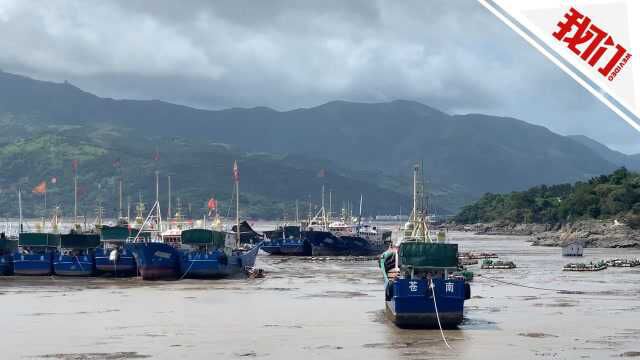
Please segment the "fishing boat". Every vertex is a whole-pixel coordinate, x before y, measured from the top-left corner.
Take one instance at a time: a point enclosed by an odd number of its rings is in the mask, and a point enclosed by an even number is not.
[[[100,238],[98,233],[92,232],[82,232],[78,226],[73,229],[67,234],[60,234],[60,240],[59,247],[53,255],[53,271],[55,275],[68,276],[90,276],[94,274],[95,266],[94,251],[100,244]]]
[[[123,276],[134,275],[136,272],[136,264],[132,253],[125,246],[131,235],[132,230],[129,225],[126,219],[120,219],[115,226],[103,225],[99,227],[100,237],[100,245],[95,250],[95,261],[96,271],[103,274],[107,273],[116,276]]]
[[[486,259],[482,261],[481,268],[482,269],[512,269],[516,268],[516,264],[512,261],[494,260]]]
[[[109,274],[115,276],[129,276],[136,274],[136,264],[132,253],[124,246],[132,235],[132,231],[136,231],[129,223],[130,216],[129,211],[129,205],[127,205],[127,216],[123,217],[122,186],[122,179],[120,177],[118,191],[119,195],[118,202],[118,222],[113,226],[103,224],[98,227],[100,235],[100,245],[95,250],[95,265],[97,274]],[[144,205],[141,198],[137,208],[139,210],[136,219],[140,222],[144,221],[143,216]]]
[[[18,193],[19,211],[20,215],[18,241],[18,247],[16,251],[13,255],[13,273],[16,275],[38,275],[45,276],[52,275],[53,271],[53,265],[52,263],[53,255],[60,242],[60,235],[57,231],[58,220],[56,211],[52,219],[52,233],[45,232],[44,226],[37,232],[24,232],[22,217],[22,209],[21,192],[19,189]]]
[[[270,254],[275,255],[304,256],[312,256],[312,250],[309,241],[302,237],[301,225],[291,225],[283,224],[275,229],[263,232],[265,239],[261,248],[264,251]]]
[[[221,231],[205,229],[189,229],[181,232],[180,241],[180,264],[181,278],[187,277],[196,278],[218,278],[234,276],[250,270],[254,267],[256,258],[262,243],[262,236],[253,230],[246,221],[240,222],[239,195],[239,174],[237,164],[234,161],[233,176],[235,185],[236,213],[236,219],[235,224],[230,231]]]
[[[310,244],[312,256],[369,256],[378,255],[386,249],[391,241],[392,231],[381,229],[374,225],[362,224],[360,219],[362,218],[362,196],[360,202],[360,215],[356,223],[352,222],[353,217],[350,213],[343,212],[341,219],[332,222],[326,214],[324,206],[324,186],[322,192],[322,205],[320,209],[313,218],[308,221],[307,229],[302,232],[302,237]]]
[[[78,182],[77,163],[74,161],[74,216],[73,225],[69,233],[60,235],[60,240],[59,245],[53,255],[53,272],[55,275],[68,276],[90,276],[94,274],[95,268],[94,249],[99,246],[100,242],[99,234],[94,230],[90,230],[82,229],[78,221]],[[103,209],[100,202],[100,198],[98,196],[96,225],[100,226],[102,222],[102,217]],[[56,221],[59,219],[58,214],[59,210],[56,206],[55,215]]]
[[[17,251],[13,254],[13,273],[16,275],[38,275],[47,276],[53,274],[53,262],[52,264],[53,255],[60,242],[60,234],[55,233],[33,232],[21,232],[19,235]]]
[[[181,277],[196,278],[220,278],[242,274],[245,270],[253,268],[260,244],[242,244],[238,247],[235,234],[206,229],[188,229],[181,232],[181,256],[180,261]]]
[[[9,275],[13,274],[13,255],[18,247],[18,243],[17,239],[12,239],[7,236],[5,232],[0,232],[0,275]]]
[[[159,201],[159,184],[158,173],[156,170],[156,200],[149,213],[144,220],[135,233],[130,242],[126,242],[125,249],[133,254],[136,263],[137,271],[143,280],[165,280],[178,278],[179,274],[179,264],[180,254],[175,246],[163,242],[161,234],[163,226]]]
[[[595,263],[592,262],[588,263],[571,263],[567,264],[563,267],[563,271],[571,271],[586,272],[601,271],[606,269],[609,267],[605,261],[599,261]]]
[[[446,243],[446,239],[437,240],[431,238],[428,225],[420,166],[415,165],[413,177],[413,209],[410,219],[405,225],[400,239],[381,255],[380,264],[384,279],[385,289],[385,311],[389,319],[399,327],[414,328],[454,328],[463,321],[464,301],[470,298],[470,287],[464,276],[458,275],[458,245],[451,243]]]

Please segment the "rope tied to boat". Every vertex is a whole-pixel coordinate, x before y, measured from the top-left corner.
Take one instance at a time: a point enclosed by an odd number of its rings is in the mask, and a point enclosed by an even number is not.
[[[82,272],[84,272],[85,271],[80,261],[80,260],[77,255],[75,255],[75,259],[76,259],[80,267]]]
[[[451,350],[452,348],[447,341],[441,323],[437,306],[437,304],[435,292],[435,287],[432,279],[429,279],[430,284],[428,285],[431,289],[435,312],[441,336],[447,348]]]
[[[495,282],[507,285],[538,290],[547,291],[552,291],[566,293],[581,293],[580,291],[561,289],[555,289],[539,287],[526,285],[512,282],[505,281],[497,279],[480,274],[477,274],[474,276],[484,278]]]
[[[187,269],[178,280],[180,280],[184,279],[184,277],[188,274],[192,267],[195,262],[196,261],[192,260],[191,259],[189,267]]]

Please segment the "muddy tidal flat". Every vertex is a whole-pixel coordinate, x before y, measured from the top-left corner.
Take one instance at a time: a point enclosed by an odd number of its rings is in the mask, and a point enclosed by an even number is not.
[[[257,265],[268,274],[264,279],[213,280],[186,280],[171,282],[144,282],[140,279],[0,277],[1,359],[179,359],[301,359],[571,359],[640,358],[640,268],[612,268],[599,272],[576,273],[560,271],[566,262],[619,257],[640,257],[640,250],[616,249],[586,249],[583,259],[562,258],[559,248],[533,247],[522,236],[480,236],[463,233],[450,233],[450,240],[458,242],[461,251],[490,251],[498,253],[502,259],[514,261],[518,267],[512,270],[480,270],[478,265],[469,267],[477,273],[472,285],[472,299],[466,302],[464,324],[457,330],[444,331],[452,349],[445,347],[438,330],[401,330],[385,319],[382,280],[375,261],[355,261],[343,258],[290,258],[259,255]],[[516,287],[510,283],[530,286],[535,288]]]

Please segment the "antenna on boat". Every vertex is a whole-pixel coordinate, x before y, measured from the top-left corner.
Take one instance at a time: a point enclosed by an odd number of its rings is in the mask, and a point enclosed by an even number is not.
[[[332,217],[332,192],[333,191],[329,190],[329,210],[328,215],[327,215],[330,220]]]
[[[21,191],[21,187],[19,187],[18,190],[18,194],[19,212],[19,233],[22,233],[23,231],[23,221],[22,206]]]
[[[425,207],[423,178],[421,164],[416,163],[414,167],[413,186],[413,209],[406,227],[405,230],[404,238],[408,240],[431,242],[428,226],[426,222],[426,212]]]
[[[323,215],[324,215],[325,201],[325,187],[323,183],[321,190],[321,203]]]
[[[74,226],[75,228],[78,224],[77,217],[77,206],[78,194],[77,187],[78,179],[77,175],[78,165],[78,160],[73,160],[72,164],[73,168],[74,176]]]
[[[156,198],[155,203],[153,207],[154,207],[156,211],[157,223],[157,229],[160,234],[162,232],[162,228],[161,211],[159,201],[159,171],[157,170],[155,171],[156,189]],[[153,213],[153,208],[152,211]]]
[[[168,206],[167,219],[170,219],[172,215],[171,200],[172,200],[171,197],[171,175],[167,175],[168,183]]]
[[[358,227],[360,227],[362,218],[362,213],[363,201],[363,197],[362,193],[360,197],[359,212],[358,223]]]
[[[123,211],[122,192],[122,177],[120,177],[119,182],[119,202],[118,215],[118,219],[122,219],[123,215]]]
[[[129,194],[127,197],[127,221],[130,221],[130,199],[131,201]]]
[[[235,183],[236,193],[236,247],[239,247],[241,239],[240,234],[239,208],[239,171],[237,163],[238,162],[234,160],[233,171],[233,178]]]
[[[299,226],[299,212],[298,201],[296,198],[295,202],[296,216],[296,222]]]

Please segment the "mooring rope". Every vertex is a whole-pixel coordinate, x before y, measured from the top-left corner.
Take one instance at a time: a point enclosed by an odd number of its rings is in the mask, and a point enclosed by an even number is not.
[[[435,291],[434,289],[435,287],[432,279],[430,279],[430,286],[432,293],[435,311],[436,312],[436,316],[440,331],[443,340],[448,349],[452,349],[452,348],[447,341],[442,327],[437,306]]]
[[[509,282],[489,277],[485,275],[479,274],[475,275],[475,276],[484,278],[495,282],[504,284],[514,286],[532,289],[547,291],[566,292],[570,293],[571,292],[576,292],[575,290],[557,289],[545,288],[526,285],[512,282]]]
[[[191,264],[190,265],[187,269],[179,279],[180,280],[184,279],[184,277],[188,274],[192,267],[195,262],[196,261],[191,260]]]
[[[80,260],[77,255],[75,256],[76,260],[77,260],[82,272],[84,272],[84,269],[80,261]]]

